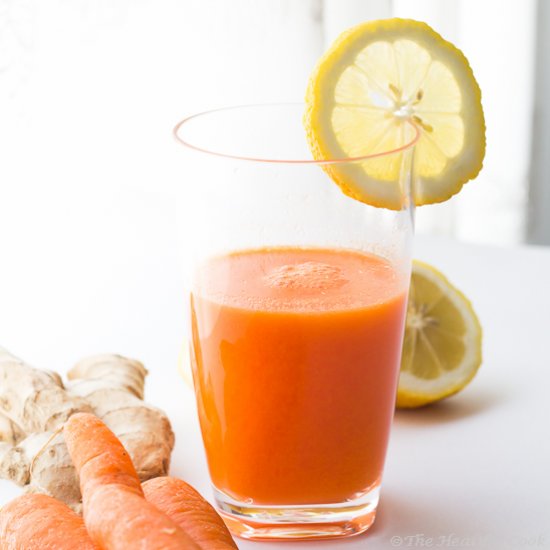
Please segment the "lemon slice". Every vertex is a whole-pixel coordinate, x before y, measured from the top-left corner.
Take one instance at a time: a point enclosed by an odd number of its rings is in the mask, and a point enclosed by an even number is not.
[[[459,391],[467,385],[474,376],[480,366],[482,358],[481,346],[482,334],[481,326],[469,300],[446,279],[444,275],[426,263],[414,261],[409,298],[402,358],[397,398],[397,408],[417,407],[449,396]]]
[[[442,202],[458,192],[464,184],[479,173],[485,152],[485,127],[480,90],[467,60],[461,51],[445,40],[425,23],[403,19],[388,19],[361,24],[343,33],[321,59],[310,78],[306,98],[305,127],[310,147],[316,159],[355,158],[399,149],[414,139],[417,130],[420,134],[414,157],[415,173],[414,200],[417,205]],[[368,204],[394,209],[402,209],[403,202],[399,179],[405,152],[368,159],[362,162],[329,164],[322,166],[347,195]]]

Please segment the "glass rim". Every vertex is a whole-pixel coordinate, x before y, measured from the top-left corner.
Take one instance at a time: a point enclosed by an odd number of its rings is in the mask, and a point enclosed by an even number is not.
[[[414,135],[412,139],[400,147],[385,151],[354,157],[344,157],[325,159],[280,159],[232,154],[195,145],[191,141],[183,139],[179,134],[180,129],[189,122],[204,116],[211,115],[217,113],[240,109],[255,108],[286,107],[305,105],[300,102],[276,102],[274,103],[265,103],[243,104],[223,107],[199,112],[186,117],[177,123],[172,130],[173,135],[176,141],[189,149],[212,156],[237,160],[254,162],[280,164],[329,165],[351,163],[365,161],[376,158],[393,155],[411,149],[416,145],[420,138],[420,129],[412,120],[404,120],[414,130]]]

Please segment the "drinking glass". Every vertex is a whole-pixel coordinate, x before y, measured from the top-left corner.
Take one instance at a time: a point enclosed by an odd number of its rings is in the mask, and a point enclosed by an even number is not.
[[[375,517],[398,380],[410,272],[413,229],[412,166],[417,130],[403,122],[403,145],[391,151],[367,151],[354,158],[312,159],[302,124],[303,104],[241,106],[202,113],[185,119],[176,126],[175,134],[185,153],[185,206],[180,210],[186,238],[185,254],[191,266],[188,284],[190,357],[202,435],[217,508],[234,534],[249,539],[333,538],[357,534],[369,528]],[[335,173],[369,183],[371,192],[390,193],[394,198],[393,208],[371,206],[349,196],[332,180]],[[394,167],[383,178],[371,179],[387,166]]]

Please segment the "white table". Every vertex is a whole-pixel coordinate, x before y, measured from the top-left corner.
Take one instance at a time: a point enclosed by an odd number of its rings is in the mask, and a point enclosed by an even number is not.
[[[437,265],[471,299],[484,327],[484,364],[473,382],[464,392],[434,407],[396,414],[387,462],[378,518],[368,534],[347,540],[284,544],[238,541],[239,548],[269,550],[317,549],[460,548],[483,548],[494,550],[550,547],[550,248],[498,248],[464,245],[448,241],[418,238],[415,256]],[[191,390],[179,379],[175,366],[182,326],[179,282],[166,265],[156,271],[150,261],[148,277],[139,274],[137,283],[125,278],[123,296],[112,290],[112,313],[108,301],[96,307],[90,297],[87,313],[62,322],[59,317],[76,306],[64,305],[49,313],[51,321],[49,328],[30,323],[17,329],[1,323],[20,344],[24,329],[27,340],[39,344],[11,350],[40,366],[59,368],[87,353],[110,349],[142,358],[151,370],[148,386],[148,401],[165,408],[172,418],[177,436],[172,473],[184,478],[209,497],[208,478]],[[0,505],[19,493],[7,483],[0,482]],[[144,297],[148,284],[164,282]],[[115,310],[126,307],[126,316],[117,317]],[[136,292],[142,294],[136,306]],[[46,340],[44,329],[52,334]]]

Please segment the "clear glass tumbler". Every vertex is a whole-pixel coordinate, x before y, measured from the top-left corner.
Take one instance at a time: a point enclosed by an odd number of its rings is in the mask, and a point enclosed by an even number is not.
[[[176,125],[176,138],[185,146],[186,204],[182,214],[186,235],[186,254],[193,264],[189,284],[189,340],[197,405],[208,465],[218,509],[235,535],[251,539],[328,538],[357,534],[368,529],[374,520],[396,394],[410,274],[413,229],[412,166],[416,129],[406,127],[408,137],[401,148],[350,158],[312,160],[301,121],[304,105],[285,104],[235,107],[194,115]],[[348,197],[327,173],[332,172],[367,179],[392,162],[394,178],[376,183],[398,198],[396,209],[376,208]]]

